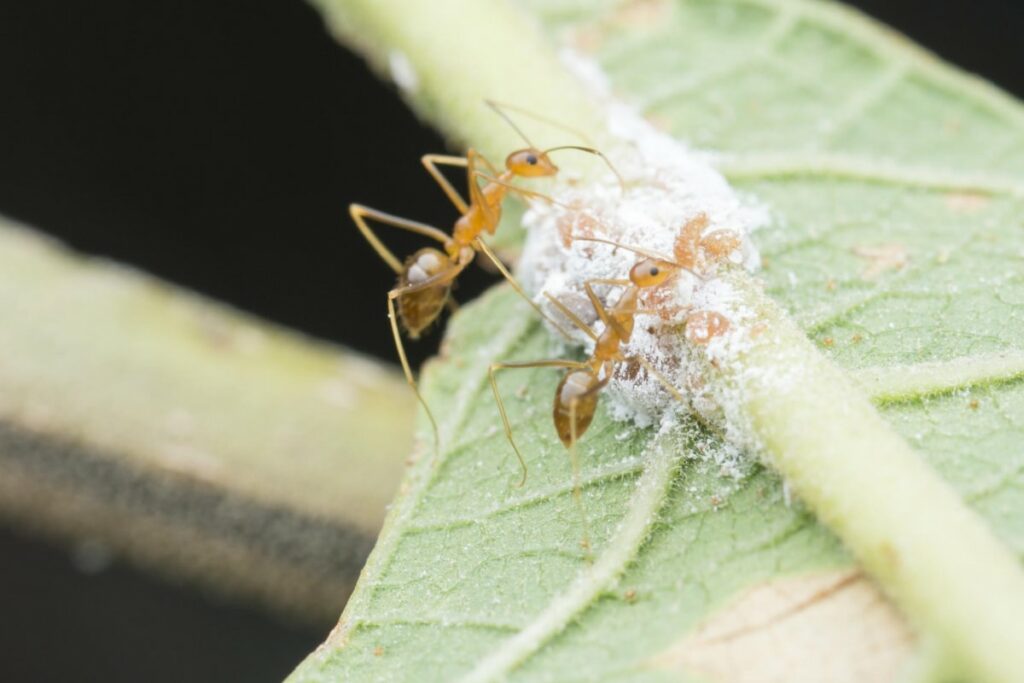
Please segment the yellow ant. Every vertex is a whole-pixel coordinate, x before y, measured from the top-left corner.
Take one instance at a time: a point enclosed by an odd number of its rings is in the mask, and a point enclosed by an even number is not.
[[[584,529],[583,547],[589,548],[589,535],[581,501],[580,468],[575,445],[589,427],[595,415],[601,390],[612,380],[617,363],[638,363],[679,401],[686,402],[681,393],[642,356],[626,356],[620,348],[631,339],[636,314],[644,311],[640,306],[640,295],[665,287],[679,274],[686,271],[701,279],[698,269],[705,270],[708,259],[719,260],[740,245],[739,236],[729,231],[716,231],[705,237],[700,236],[708,220],[703,214],[685,223],[674,243],[674,259],[639,247],[627,246],[610,240],[593,237],[579,237],[575,239],[605,243],[634,252],[642,257],[632,266],[627,279],[595,279],[584,282],[583,287],[605,329],[599,334],[556,298],[544,293],[564,316],[594,341],[594,348],[589,359],[578,361],[562,359],[536,361],[492,363],[489,369],[489,379],[503,424],[506,437],[518,458],[522,471],[521,487],[525,482],[527,474],[526,462],[514,439],[506,410],[497,385],[497,370],[529,368],[563,368],[567,370],[556,388],[553,409],[553,420],[558,437],[569,453],[573,480],[573,497],[580,510]],[[705,344],[728,329],[728,320],[717,312],[697,311],[686,318],[686,336],[692,343]],[[627,287],[609,310],[594,291],[592,285],[610,285]]]
[[[500,172],[481,154],[470,148],[465,157],[434,154],[423,155],[421,162],[459,212],[451,236],[431,225],[399,217],[358,204],[350,204],[349,212],[360,231],[377,253],[398,274],[398,285],[387,294],[388,313],[393,337],[406,379],[424,408],[432,426],[436,448],[439,440],[436,420],[419,391],[407,359],[398,324],[399,319],[411,339],[415,339],[436,320],[449,300],[452,283],[474,259],[477,252],[482,252],[512,286],[540,315],[550,320],[523,290],[506,267],[480,236],[484,233],[494,235],[500,221],[503,201],[509,192],[525,198],[538,198],[553,202],[550,197],[512,184],[514,178],[553,177],[559,170],[549,157],[551,153],[562,150],[578,150],[600,157],[623,183],[616,169],[601,152],[591,147],[563,145],[542,150],[536,147],[506,113],[504,109],[513,109],[566,130],[572,130],[554,122],[509,105],[487,100],[486,104],[507,122],[526,143],[527,147],[512,152],[506,157],[504,170]],[[429,237],[441,243],[444,248],[423,247],[403,263],[382,243],[366,219]],[[466,201],[439,169],[439,165],[466,167],[470,202]],[[554,321],[549,321],[564,335],[565,331]],[[478,170],[478,163],[486,167],[488,173]]]

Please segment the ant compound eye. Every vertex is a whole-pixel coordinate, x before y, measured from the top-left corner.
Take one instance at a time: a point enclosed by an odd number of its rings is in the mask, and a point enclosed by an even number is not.
[[[530,165],[536,165],[538,162],[538,158],[535,154],[530,154],[526,156],[526,162]]]
[[[657,276],[660,272],[657,266],[652,266],[649,271],[649,275],[652,276]]]

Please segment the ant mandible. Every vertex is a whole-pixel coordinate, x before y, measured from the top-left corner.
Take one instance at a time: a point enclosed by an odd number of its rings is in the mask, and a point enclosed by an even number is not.
[[[388,312],[393,338],[406,379],[424,408],[432,426],[436,448],[439,440],[437,422],[419,391],[407,359],[399,328],[399,319],[409,336],[414,340],[437,319],[449,300],[452,283],[474,259],[477,252],[482,252],[521,297],[565,336],[565,331],[546,315],[523,290],[500,259],[482,239],[482,233],[494,234],[500,221],[503,201],[509,192],[525,197],[555,201],[545,195],[513,185],[513,178],[553,177],[559,170],[548,155],[559,150],[578,150],[600,157],[623,183],[620,175],[601,152],[591,146],[563,145],[542,150],[536,147],[504,110],[514,109],[566,130],[573,130],[515,107],[487,100],[486,104],[505,120],[526,143],[527,147],[514,151],[506,157],[504,170],[500,172],[481,154],[470,148],[465,157],[430,154],[421,157],[422,163],[460,213],[450,235],[431,225],[399,217],[358,204],[349,205],[350,215],[363,235],[378,254],[398,275],[398,283],[387,295]],[[441,243],[443,248],[423,247],[402,263],[380,240],[366,219],[429,237]],[[470,199],[468,203],[439,169],[439,165],[466,167]],[[478,163],[486,168],[488,173],[478,170]],[[486,181],[482,188],[478,180]]]

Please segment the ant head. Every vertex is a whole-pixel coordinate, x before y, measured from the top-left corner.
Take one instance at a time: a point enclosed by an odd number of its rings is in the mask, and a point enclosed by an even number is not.
[[[629,278],[632,283],[639,287],[652,287],[662,284],[672,276],[678,269],[675,264],[655,258],[648,257],[640,260],[630,269]]]
[[[547,153],[531,147],[512,152],[506,159],[506,168],[515,175],[521,177],[536,177],[553,176],[558,172],[558,168],[552,162]]]

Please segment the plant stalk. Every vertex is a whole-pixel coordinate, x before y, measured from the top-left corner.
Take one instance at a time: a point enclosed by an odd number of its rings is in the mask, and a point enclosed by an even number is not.
[[[825,356],[746,273],[736,272],[728,276],[746,308],[756,313],[736,351],[717,358],[717,379],[729,401],[738,401],[747,424],[763,447],[765,460],[781,473],[796,494],[813,510],[820,521],[834,531],[921,631],[940,642],[948,663],[959,664],[972,680],[1007,682],[1024,680],[1024,648],[1019,647],[1024,609],[1024,577],[1019,562],[960,498],[882,418],[856,383]]]
[[[329,623],[346,598],[378,530],[412,441],[413,397],[397,373],[360,356],[263,323],[132,270],[69,253],[54,242],[0,219],[0,306],[5,320],[0,332],[0,515],[20,528],[105,549],[164,576],[185,577],[233,597],[258,602],[308,622]]]

